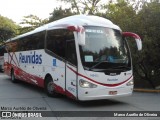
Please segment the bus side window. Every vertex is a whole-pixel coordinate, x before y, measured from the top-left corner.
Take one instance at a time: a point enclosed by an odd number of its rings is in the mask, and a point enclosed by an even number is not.
[[[65,58],[65,40],[63,38],[59,37],[60,38],[55,39],[55,47],[51,49],[53,49],[53,53],[54,52],[61,57]]]
[[[47,36],[47,49],[52,52],[53,52],[54,42],[54,36],[55,38],[54,33],[53,31],[48,31]]]
[[[64,29],[57,29],[55,30],[49,30],[47,33],[47,49],[58,56],[64,58],[65,60],[65,45],[66,43],[64,33]]]
[[[44,47],[45,32],[46,31],[43,31],[35,34],[31,34],[31,35],[20,38],[19,43],[19,50],[22,51],[32,50],[43,49]]]
[[[65,59],[71,63],[75,65],[77,64],[76,52],[75,45],[74,35],[73,32],[68,31],[70,30],[64,29],[58,29],[54,30],[49,30],[47,33],[47,49],[58,56],[63,58],[64,59]]]
[[[67,61],[68,61],[74,65],[77,66],[77,58],[76,54],[75,41],[74,39],[70,40],[67,40],[66,54]]]
[[[33,47],[33,49],[44,49],[44,43],[45,35],[45,31],[43,31],[32,35]]]

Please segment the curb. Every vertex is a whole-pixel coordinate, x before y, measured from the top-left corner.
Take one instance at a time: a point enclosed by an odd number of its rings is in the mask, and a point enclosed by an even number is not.
[[[160,90],[147,89],[134,89],[135,92],[141,92],[154,93],[160,93]]]

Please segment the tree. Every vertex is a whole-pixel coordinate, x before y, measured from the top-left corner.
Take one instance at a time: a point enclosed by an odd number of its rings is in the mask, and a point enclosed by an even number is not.
[[[149,3],[153,3],[154,2],[158,3],[160,1],[158,0],[125,0],[132,5],[135,11],[137,11],[137,12],[143,8],[143,6],[145,6]]]
[[[118,0],[117,3],[113,3],[111,2],[103,7],[105,8],[103,9],[106,9],[106,13],[105,17],[104,15],[102,16],[107,18],[109,19],[114,23],[121,27],[122,30],[125,31],[133,31],[131,32],[135,31],[134,25],[132,24],[134,24],[134,20],[136,16],[136,12],[133,9],[133,7],[123,0]]]
[[[71,9],[62,9],[62,7],[58,7],[60,8],[55,8],[53,12],[49,14],[51,15],[49,19],[49,22],[51,22],[62,18],[70,16],[75,14],[77,13],[72,12]]]
[[[20,34],[22,34],[30,31],[35,29],[36,28],[41,26],[47,23],[48,21],[48,19],[41,19],[35,15],[27,15],[29,16],[24,16],[24,18],[22,22],[20,23],[23,27],[20,28],[19,31],[20,29]]]
[[[97,13],[100,9],[102,4],[101,3],[102,0],[60,0],[58,1],[63,1],[63,2],[71,4],[71,6],[72,10],[76,12],[78,14],[93,14]]]
[[[109,19],[116,24],[121,27],[123,31],[129,31],[134,32],[140,35],[143,41],[143,48],[142,52],[138,52],[135,48],[136,48],[136,45],[134,41],[130,40],[128,40],[129,45],[131,49],[133,61],[136,86],[140,86],[142,87],[144,83],[148,83],[145,86],[154,88],[159,85],[160,85],[160,82],[158,82],[158,78],[160,77],[160,64],[158,61],[160,58],[159,52],[157,51],[160,51],[160,43],[159,41],[160,37],[159,32],[160,34],[160,22],[159,24],[160,16],[160,5],[156,2],[147,3],[143,0],[144,3],[138,11],[134,8],[130,2],[127,2],[123,0],[117,0],[116,4],[112,2],[104,7],[106,11],[106,12],[105,16],[103,13],[103,17],[105,17]]]
[[[18,30],[18,25],[15,24],[12,20],[7,18],[0,15],[0,43],[3,42],[8,39],[17,35],[18,33],[17,28]]]
[[[142,80],[143,79],[148,80],[148,81],[152,87],[153,88],[155,88],[160,85],[159,79],[160,75],[160,61],[159,63],[160,57],[160,53],[159,55],[160,47],[160,28],[160,21],[159,23],[160,17],[160,6],[158,2],[150,2],[152,3],[148,3],[142,7],[142,8],[141,12],[140,10],[137,16],[137,22],[138,28],[137,30],[140,35],[141,33],[141,35],[143,39],[143,50],[141,56],[138,58],[140,59],[139,62],[136,72]]]

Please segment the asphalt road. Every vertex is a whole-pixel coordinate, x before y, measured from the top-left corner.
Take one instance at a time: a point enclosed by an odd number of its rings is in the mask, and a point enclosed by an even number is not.
[[[92,101],[82,102],[78,102],[70,99],[66,97],[62,96],[58,98],[51,98],[46,95],[43,90],[43,89],[28,84],[23,82],[20,82],[15,84],[10,81],[10,78],[2,73],[0,73],[0,105],[1,109],[0,111],[6,107],[8,110],[5,111],[10,111],[14,109],[12,108],[19,109],[24,109],[22,110],[30,109],[32,112],[33,110],[40,111],[38,110],[47,111],[121,111],[152,111],[152,112],[156,111],[160,111],[160,93],[146,93],[134,92],[132,96],[126,97],[117,98],[105,100]],[[86,119],[89,120],[141,120],[160,120],[160,118],[158,117],[99,117],[95,115],[97,113],[94,113],[94,117],[63,117],[59,116],[57,117],[35,118],[23,118],[23,120],[44,120],[42,119],[49,120],[80,120]],[[80,116],[84,114],[80,112],[79,112]],[[53,113],[48,113],[51,114]]]

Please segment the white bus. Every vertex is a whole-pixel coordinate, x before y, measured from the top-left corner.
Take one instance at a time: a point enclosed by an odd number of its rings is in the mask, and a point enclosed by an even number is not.
[[[45,89],[46,93],[50,96],[56,96],[59,94],[63,94],[73,99],[84,101],[89,100],[105,99],[110,98],[121,96],[127,96],[132,94],[133,88],[133,77],[132,62],[130,52],[125,37],[131,37],[135,38],[139,51],[143,47],[139,36],[133,33],[129,32],[122,32],[121,29],[110,21],[101,17],[95,16],[79,15],[75,15],[61,19],[45,25],[25,34],[21,35],[17,37],[7,41],[6,46],[8,52],[4,56],[5,61],[4,70],[5,68],[5,73],[11,76],[11,81],[15,83],[17,79],[22,80],[27,82],[41,87]]]

